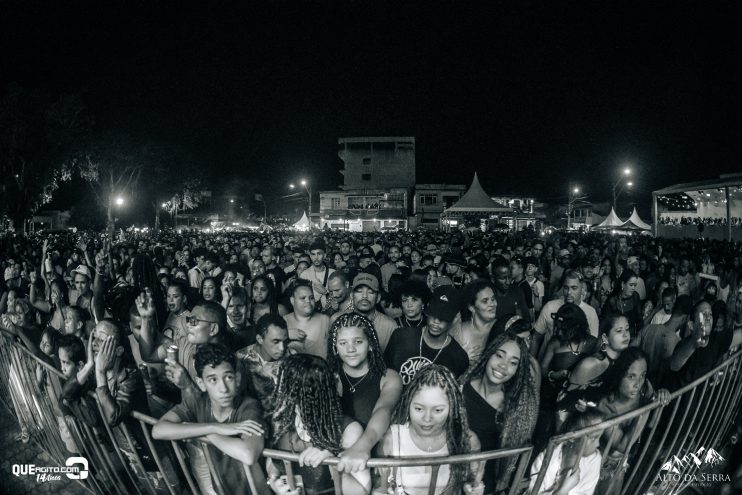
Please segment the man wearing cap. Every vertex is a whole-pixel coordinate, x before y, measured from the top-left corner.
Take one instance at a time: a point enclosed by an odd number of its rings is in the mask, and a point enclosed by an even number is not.
[[[403,385],[408,385],[419,369],[430,364],[437,364],[447,367],[457,378],[469,368],[469,359],[465,350],[448,333],[459,310],[460,299],[457,289],[450,285],[445,285],[435,289],[428,305],[425,310],[427,322],[423,328],[400,328],[394,331],[384,355],[387,366],[399,372]]]
[[[71,274],[73,278],[74,288],[70,290],[68,294],[70,303],[89,309],[89,302],[92,295],[92,273],[90,267],[82,264],[72,270]],[[87,302],[87,304],[80,304],[84,301],[78,300],[81,298]]]
[[[399,247],[394,245],[389,248],[388,253],[388,257],[389,261],[381,266],[382,283],[385,291],[388,291],[388,287],[389,281],[392,275],[400,273],[397,264],[400,258],[401,253]]]
[[[298,278],[306,280],[310,282],[313,290],[315,300],[320,302],[323,306],[326,301],[325,297],[328,292],[327,284],[330,276],[335,270],[326,266],[324,262],[326,251],[325,243],[317,240],[310,245],[309,250],[312,266],[300,274]]]
[[[332,316],[331,323],[343,313],[355,312],[364,316],[372,322],[376,331],[379,343],[383,352],[386,349],[392,334],[397,327],[396,322],[388,316],[376,310],[376,305],[379,303],[381,294],[378,280],[375,276],[367,273],[359,273],[353,280],[351,297],[352,303],[352,309],[349,311],[339,311]]]
[[[559,308],[567,302],[578,305],[585,314],[587,319],[591,335],[598,338],[599,332],[599,320],[596,312],[594,308],[582,300],[583,292],[583,283],[581,279],[581,275],[576,271],[572,270],[567,270],[564,275],[564,279],[562,284],[563,296],[557,299],[553,299],[544,305],[534,325],[535,330],[531,347],[531,351],[534,356],[542,357],[547,344],[553,334],[554,320],[554,316]]]

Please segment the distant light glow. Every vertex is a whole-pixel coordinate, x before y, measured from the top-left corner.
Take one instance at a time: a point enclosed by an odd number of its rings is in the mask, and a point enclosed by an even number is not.
[[[574,188],[574,191],[572,191],[576,194],[580,192],[579,188]]]
[[[630,175],[631,171],[629,168],[625,168],[623,172],[626,175]]]
[[[124,199],[121,197],[117,197],[115,200],[115,204],[119,206],[123,205],[124,203]]]
[[[230,203],[234,203],[234,199],[230,199]]]
[[[633,187],[633,182],[627,182],[627,186],[631,187],[632,185]]]
[[[307,181],[303,179],[301,181],[301,185],[304,186],[308,185],[307,184]]]
[[[166,208],[167,207],[167,203],[162,203],[162,208]]]

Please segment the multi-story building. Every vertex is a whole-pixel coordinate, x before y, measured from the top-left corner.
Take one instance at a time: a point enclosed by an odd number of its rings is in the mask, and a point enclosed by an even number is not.
[[[344,167],[341,171],[344,177],[344,182],[340,189],[351,191],[355,190],[400,188],[412,188],[415,184],[415,137],[354,137],[337,139],[340,149],[338,155],[344,163]]]
[[[545,204],[538,202],[535,198],[515,195],[500,195],[491,198],[496,202],[512,209],[512,214],[508,215],[506,214],[499,217],[499,222],[503,223],[516,230],[520,230],[530,225],[538,229],[543,223],[546,217],[544,210]]]
[[[466,185],[432,184],[418,184],[415,186],[413,210],[411,220],[411,227],[436,228],[440,227],[440,217],[443,211],[459,200],[466,191]]]
[[[356,231],[374,231],[393,228],[407,228],[407,220],[409,212],[409,203],[408,199],[415,184],[415,137],[357,137],[337,139],[340,147],[338,154],[345,166],[341,171],[345,180],[338,191],[321,191],[320,197],[319,226]]]

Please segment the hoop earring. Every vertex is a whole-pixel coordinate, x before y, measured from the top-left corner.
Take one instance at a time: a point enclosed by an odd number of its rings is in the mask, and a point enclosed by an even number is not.
[[[600,351],[604,353],[605,353],[607,349],[608,343],[603,339],[601,340]]]

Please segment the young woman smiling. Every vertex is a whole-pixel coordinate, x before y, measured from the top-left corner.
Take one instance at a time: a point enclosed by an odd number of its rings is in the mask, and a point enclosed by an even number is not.
[[[343,451],[341,455],[342,460],[338,466],[340,472],[358,472],[364,470],[372,449],[377,444],[389,427],[392,413],[402,392],[402,383],[398,373],[386,367],[373,324],[365,317],[356,313],[348,313],[340,316],[331,325],[328,336],[328,360],[330,368],[335,371],[338,377],[340,389],[340,400],[343,414],[359,422],[364,428],[363,434],[350,448]]]

